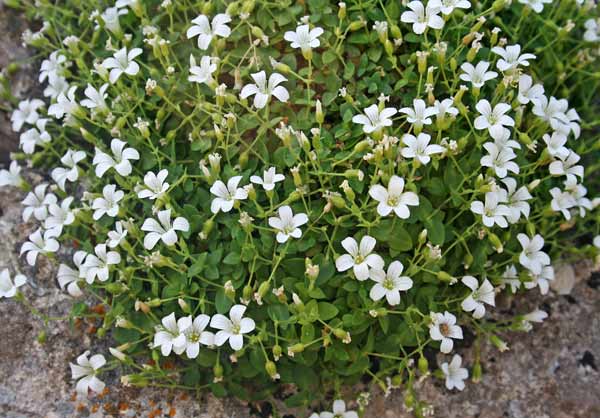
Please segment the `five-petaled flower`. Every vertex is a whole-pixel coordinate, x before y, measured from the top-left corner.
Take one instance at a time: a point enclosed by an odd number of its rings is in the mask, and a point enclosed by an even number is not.
[[[279,217],[269,217],[268,222],[271,227],[277,230],[276,240],[280,243],[285,243],[290,237],[295,238],[300,238],[302,234],[300,227],[308,222],[308,216],[304,213],[293,214],[292,210],[289,206],[285,205],[278,209]]]
[[[369,278],[377,283],[370,289],[370,296],[372,300],[377,301],[385,297],[388,303],[393,306],[400,304],[400,291],[405,291],[413,287],[413,282],[408,276],[399,276],[402,274],[404,267],[400,261],[393,261],[388,267],[387,273],[384,271],[376,268],[370,269]]]
[[[211,318],[210,327],[220,330],[215,335],[214,340],[215,346],[221,346],[228,341],[231,348],[236,351],[240,350],[243,346],[243,335],[252,332],[255,328],[255,323],[253,319],[247,317],[243,317],[246,310],[246,306],[238,304],[233,306],[229,312],[229,318],[221,314],[216,314]]]
[[[114,53],[113,57],[106,58],[103,62],[102,65],[105,69],[110,70],[109,78],[110,84],[115,84],[122,74],[133,76],[137,75],[140,69],[139,65],[133,60],[144,52],[141,48],[133,48],[128,52],[126,47],[125,47]]]
[[[123,198],[125,194],[122,190],[117,190],[115,184],[106,184],[103,189],[102,197],[95,198],[92,203],[92,209],[94,210],[93,217],[94,221],[100,219],[102,216],[107,215],[114,218],[118,215],[119,209],[119,203]]]
[[[284,35],[284,39],[289,42],[291,47],[295,49],[300,48],[306,59],[310,59],[311,57],[310,53],[312,49],[320,46],[319,36],[321,36],[324,32],[323,28],[317,27],[310,29],[308,24],[298,25],[295,31],[287,31]]]
[[[90,351],[86,351],[75,360],[77,364],[70,363],[70,366],[73,380],[77,380],[76,389],[78,393],[87,396],[90,389],[97,393],[102,393],[106,385],[100,380],[96,376],[99,370],[106,364],[106,360],[103,355],[99,354],[93,355],[88,358]]]
[[[265,191],[270,191],[274,190],[276,183],[280,182],[285,180],[285,175],[276,173],[276,167],[270,167],[269,169],[263,172],[263,177],[261,178],[260,176],[254,175],[249,178],[252,183],[261,185]]]
[[[443,313],[439,313],[431,312],[431,322],[429,329],[431,339],[435,341],[441,341],[440,350],[443,353],[450,353],[453,348],[453,339],[463,339],[463,333],[461,327],[456,324],[456,317],[451,313],[447,311]]]
[[[25,242],[21,247],[20,254],[22,255],[26,252],[26,260],[30,266],[34,266],[36,262],[37,257],[40,253],[45,255],[56,252],[60,248],[58,241],[54,239],[56,236],[56,230],[49,230],[42,232],[41,228],[29,235],[29,241]]]
[[[393,108],[385,108],[380,111],[377,105],[374,104],[364,109],[364,114],[355,115],[352,119],[354,123],[363,125],[363,131],[368,134],[379,131],[386,127],[392,126],[392,117],[397,113],[397,109]]]
[[[146,219],[141,227],[142,231],[148,232],[144,238],[144,247],[149,250],[153,249],[157,242],[161,240],[165,245],[170,246],[174,245],[178,240],[176,231],[180,231],[185,232],[189,231],[190,226],[188,221],[182,217],[177,217],[171,222],[171,209],[167,209],[158,212],[158,221],[152,218]]]
[[[184,352],[186,348],[186,337],[183,331],[192,326],[191,316],[183,317],[176,321],[175,312],[163,317],[161,321],[162,325],[156,327],[153,344],[154,348],[160,347],[163,356],[168,356],[172,351],[179,355]]]
[[[376,244],[376,240],[372,237],[368,235],[364,235],[361,240],[359,245],[354,238],[350,237],[345,238],[341,243],[342,246],[348,253],[338,257],[335,261],[337,270],[341,272],[348,270],[352,268],[355,276],[358,280],[363,281],[369,278],[369,267],[381,270],[384,268],[384,261],[382,257],[372,252]]]
[[[111,148],[112,156],[102,151],[96,147],[93,162],[95,169],[96,176],[101,177],[111,168],[113,168],[122,176],[128,176],[132,171],[132,166],[129,160],[138,160],[140,157],[139,152],[135,149],[131,147],[126,147],[127,143],[116,138],[113,138],[111,142]]]
[[[102,282],[107,281],[109,277],[109,269],[111,265],[115,265],[121,263],[121,257],[119,253],[115,251],[107,251],[106,244],[97,244],[94,250],[95,254],[88,254],[85,259],[82,270],[80,269],[81,274],[88,284],[94,283],[95,278]]]
[[[461,281],[466,286],[471,289],[471,293],[462,301],[461,306],[464,311],[473,312],[473,317],[477,319],[482,318],[485,313],[485,308],[484,303],[495,307],[495,290],[491,283],[486,278],[480,286],[476,277],[470,276],[464,276]]]
[[[544,246],[544,240],[541,235],[537,234],[531,239],[526,235],[522,233],[518,233],[517,238],[522,247],[522,251],[519,256],[519,260],[520,264],[534,274],[540,274],[544,266],[548,265],[552,262],[549,257],[542,249]]]
[[[251,76],[255,82],[255,84],[247,84],[241,89],[240,97],[244,99],[250,96],[254,95],[254,105],[257,109],[261,109],[265,107],[272,95],[282,102],[286,102],[289,98],[289,94],[286,88],[278,84],[288,80],[282,75],[275,72],[270,75],[267,83],[265,70],[255,73],[251,74]]]
[[[27,280],[26,276],[19,274],[15,275],[14,279],[10,277],[9,269],[5,269],[0,272],[0,298],[9,298],[14,297],[17,293],[17,289],[25,284]]]
[[[405,183],[403,178],[393,175],[389,181],[387,189],[378,184],[372,186],[369,190],[369,195],[378,202],[377,211],[380,216],[387,216],[393,211],[399,218],[406,219],[411,215],[408,206],[419,206],[419,199],[416,193],[404,190]]]
[[[242,179],[242,176],[233,176],[228,181],[226,186],[221,180],[217,180],[211,187],[210,192],[216,196],[211,203],[211,212],[215,214],[220,211],[225,212],[229,212],[233,207],[235,202],[239,200],[245,200],[248,196],[248,192],[243,188],[237,187]]]
[[[469,374],[467,369],[461,367],[462,361],[461,355],[455,354],[449,364],[446,362],[442,363],[440,367],[446,378],[445,383],[447,389],[451,390],[455,388],[461,391],[465,388],[464,380],[468,378]]]
[[[417,160],[420,164],[427,165],[431,159],[431,155],[444,152],[445,148],[436,144],[429,144],[431,137],[429,134],[423,133],[419,133],[416,137],[410,134],[406,134],[401,138],[405,146],[401,150],[401,154],[403,157]]]
[[[401,21],[405,23],[412,23],[412,29],[415,34],[423,34],[428,27],[435,29],[442,29],[444,25],[444,21],[442,17],[439,16],[440,11],[439,2],[429,1],[426,7],[421,1],[416,0],[407,4],[407,6],[410,10],[402,13],[401,17]]]
[[[227,14],[221,13],[214,16],[211,22],[209,22],[208,17],[204,15],[200,15],[192,20],[193,25],[188,29],[186,34],[188,39],[198,36],[198,47],[203,50],[207,50],[214,36],[218,36],[226,38],[231,34],[231,30],[227,24],[227,23],[231,22],[231,17]]]

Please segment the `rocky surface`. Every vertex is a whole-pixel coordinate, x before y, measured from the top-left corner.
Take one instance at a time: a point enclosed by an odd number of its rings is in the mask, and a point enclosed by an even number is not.
[[[421,399],[429,403],[431,416],[443,418],[600,418],[600,274],[591,275],[590,266],[582,264],[574,269],[563,267],[552,295],[542,298],[533,291],[516,303],[505,303],[505,310],[514,313],[512,306],[519,306],[518,312],[528,312],[539,307],[549,312],[549,318],[530,333],[505,335],[510,351],[502,353],[489,346],[483,347],[482,360],[484,375],[480,383],[469,382],[464,392],[448,392],[440,380],[428,379],[421,383],[418,392]],[[0,300],[0,418],[131,417],[163,417],[200,418],[268,416],[270,410],[262,405],[242,405],[232,400],[222,400],[194,393],[153,388],[135,389],[121,386],[116,372],[103,376],[108,388],[103,394],[85,399],[76,397],[67,364],[86,349],[107,354],[107,343],[92,338],[95,322],[50,321],[46,324],[23,305],[12,300]],[[25,273],[31,279],[23,291],[33,308],[45,316],[66,317],[73,300],[57,289],[55,269],[49,262],[40,262],[33,270],[18,259],[18,249],[35,225],[22,223],[20,201],[24,196],[20,191],[0,190],[0,267]],[[4,69],[9,62],[18,59],[27,66],[27,51],[20,46],[20,34],[26,26],[15,14],[0,7],[0,67]],[[380,418],[408,418],[412,416],[403,406],[403,391],[399,389],[386,396],[378,391],[373,391],[365,417]],[[7,115],[0,112],[0,165],[8,160],[8,152],[15,149],[18,140],[11,130]],[[13,94],[23,97],[36,86],[31,82],[35,79],[32,71],[23,71],[13,77]],[[308,416],[310,411],[281,411],[300,417]],[[467,364],[473,364],[468,351],[459,348]],[[33,181],[41,179],[35,173],[27,172]]]

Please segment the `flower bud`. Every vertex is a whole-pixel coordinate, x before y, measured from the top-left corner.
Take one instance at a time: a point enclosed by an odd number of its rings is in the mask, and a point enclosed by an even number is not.
[[[475,384],[476,383],[480,382],[482,374],[482,369],[481,364],[478,360],[474,365],[473,367],[472,374],[472,380]]]
[[[452,276],[446,272],[442,271],[439,271],[437,274],[437,278],[441,281],[449,283],[455,282],[456,279]]]
[[[418,360],[418,368],[420,372],[424,375],[428,373],[429,369],[429,367],[427,359],[422,355],[421,355]]]
[[[324,120],[324,116],[321,102],[320,100],[316,100],[316,118],[317,122],[319,125],[323,124]]]
[[[279,378],[279,374],[277,373],[277,369],[275,363],[271,361],[267,361],[265,365],[265,369],[267,373],[274,380],[280,379]]]
[[[491,335],[490,338],[490,342],[499,349],[499,351],[503,352],[509,350],[509,348],[507,344],[501,339],[497,336],[495,335]]]
[[[182,298],[178,298],[178,303],[180,307],[184,313],[189,314],[191,313],[191,310],[189,304]]]
[[[488,238],[493,247],[495,248],[497,253],[502,253],[504,248],[502,243],[498,236],[495,234],[490,232],[489,234],[488,232]]]

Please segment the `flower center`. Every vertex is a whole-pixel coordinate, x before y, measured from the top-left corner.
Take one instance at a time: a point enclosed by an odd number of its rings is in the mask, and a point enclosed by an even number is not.
[[[385,289],[390,290],[392,290],[394,287],[394,283],[392,279],[386,277],[383,282],[382,285]]]
[[[365,258],[366,257],[364,257],[360,254],[358,254],[355,258],[355,262],[356,264],[360,264],[364,262]]]
[[[231,333],[234,334],[239,334],[241,329],[240,323],[232,322]]]
[[[448,324],[444,323],[443,323],[439,325],[440,333],[445,337],[447,337],[449,335],[450,331]]]
[[[392,207],[396,207],[398,205],[400,198],[399,200],[399,196],[389,196],[387,200],[387,202],[388,206]]]

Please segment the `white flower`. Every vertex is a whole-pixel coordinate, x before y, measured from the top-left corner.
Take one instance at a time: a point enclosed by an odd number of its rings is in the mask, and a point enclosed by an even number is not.
[[[292,209],[288,205],[284,206],[281,206],[278,210],[279,217],[268,217],[268,224],[270,226],[278,231],[276,237],[278,243],[285,243],[290,237],[295,238],[300,238],[302,234],[300,227],[308,222],[308,216],[304,213],[300,213],[293,215]]]
[[[38,229],[29,236],[29,241],[26,242],[21,246],[20,255],[26,254],[26,260],[30,266],[34,266],[36,262],[37,257],[39,253],[46,255],[50,253],[55,253],[60,247],[58,242],[54,239],[55,235],[54,231],[50,230],[43,233],[41,229]]]
[[[333,405],[332,412],[326,411],[321,412],[318,416],[318,418],[358,418],[358,414],[354,411],[350,411],[346,410],[346,403],[342,400],[338,399],[333,401]],[[317,414],[312,414],[311,418],[316,415]]]
[[[447,16],[451,14],[456,8],[465,9],[470,9],[471,5],[470,1],[466,0],[430,0],[428,5],[432,7],[439,7],[442,14]]]
[[[522,316],[522,327],[527,331],[531,330],[532,328],[531,322],[541,323],[549,316],[546,312],[538,309]]]
[[[522,104],[526,104],[530,102],[535,103],[538,99],[544,95],[544,89],[543,85],[539,84],[533,85],[533,81],[532,77],[526,74],[522,74],[519,78],[519,87],[517,99]]]
[[[81,297],[83,294],[78,284],[79,279],[82,275],[81,273],[82,265],[87,255],[86,251],[78,251],[73,255],[73,260],[77,270],[73,269],[67,265],[61,263],[58,270],[57,279],[61,290],[67,289],[67,292],[74,297]]]
[[[296,27],[296,31],[289,31],[285,32],[284,37],[285,40],[291,43],[291,47],[295,49],[300,48],[302,52],[306,52],[312,49],[320,46],[320,42],[318,38],[320,36],[325,32],[321,27],[316,27],[311,30],[307,24]]]
[[[477,88],[481,88],[485,83],[485,82],[496,78],[498,74],[493,71],[488,71],[490,63],[486,61],[481,61],[475,66],[468,62],[463,63],[460,68],[463,70],[463,73],[459,75],[461,80],[471,82],[473,87]]]
[[[436,110],[435,116],[442,121],[447,113],[454,117],[458,115],[459,111],[454,105],[453,99],[448,98],[441,101],[435,100],[433,108]]]
[[[59,236],[62,232],[63,226],[70,225],[75,221],[75,215],[70,207],[74,199],[71,195],[62,201],[60,206],[55,203],[51,203],[48,207],[49,215],[44,222],[44,228],[48,230],[52,229],[56,231],[56,236]]]
[[[125,47],[114,53],[113,57],[106,58],[101,65],[108,70],[110,69],[109,80],[111,84],[115,84],[122,74],[124,73],[130,76],[134,76],[137,75],[140,69],[139,65],[133,60],[144,52],[139,48],[133,48],[128,52],[126,47]]]
[[[144,183],[146,187],[139,187],[136,191],[138,197],[142,199],[147,198],[151,200],[155,200],[161,198],[165,194],[169,187],[169,183],[164,182],[169,174],[167,169],[162,169],[156,175],[152,172],[147,172],[144,177]]]
[[[263,176],[262,178],[258,176],[254,175],[250,177],[250,181],[255,184],[260,184],[265,191],[270,191],[274,190],[276,182],[280,182],[285,180],[285,175],[276,173],[276,167],[270,167],[269,169],[263,172]]]
[[[88,359],[90,352],[86,351],[76,359],[77,364],[70,363],[72,379],[77,380],[76,389],[78,393],[87,396],[89,389],[97,393],[102,393],[105,387],[104,383],[96,377],[98,372],[106,363],[104,356],[100,354],[93,355]]]
[[[428,27],[435,29],[441,29],[444,25],[444,20],[438,15],[440,11],[439,6],[439,2],[429,2],[426,7],[425,7],[421,1],[412,1],[406,5],[407,7],[412,10],[403,12],[401,16],[401,21],[405,23],[412,23],[412,29],[415,34],[423,34]],[[431,5],[430,3],[436,3]]]
[[[379,301],[385,296],[388,303],[393,306],[400,304],[400,291],[405,291],[413,287],[413,282],[408,276],[400,276],[403,271],[404,265],[399,261],[393,261],[388,267],[387,273],[381,269],[372,269],[371,268],[369,278],[377,283],[370,289],[370,296],[373,301]]]
[[[404,192],[404,179],[393,174],[389,181],[387,191],[382,185],[373,185],[369,190],[369,195],[378,202],[377,211],[380,216],[388,216],[393,210],[396,215],[402,219],[406,219],[411,215],[408,206],[419,206],[419,197],[413,192]]]
[[[187,343],[184,331],[192,325],[191,317],[183,317],[178,320],[176,320],[174,312],[166,316],[161,319],[162,326],[157,326],[155,336],[154,334],[153,348],[160,347],[163,356],[168,356],[173,350],[176,354],[180,354],[185,351]]]
[[[578,122],[581,120],[576,110],[574,109],[570,109],[564,113],[564,117],[558,121],[558,123],[552,128],[566,136],[571,132],[573,132],[575,139],[579,138],[581,130],[580,126]],[[564,101],[560,103],[564,105],[566,110],[567,101]]]
[[[129,160],[138,160],[140,156],[137,150],[131,147],[125,148],[127,143],[116,138],[112,138],[111,145],[112,156],[102,151],[98,148],[95,149],[95,155],[93,161],[93,165],[95,165],[95,172],[97,177],[102,177],[106,171],[113,167],[121,176],[128,176],[132,171],[132,166]]]
[[[473,317],[477,319],[482,318],[485,313],[485,307],[484,303],[495,307],[495,290],[491,283],[486,278],[480,286],[476,277],[470,276],[464,276],[461,281],[465,285],[472,290],[470,295],[462,301],[461,306],[464,311],[469,312],[473,311]]]
[[[511,160],[516,159],[516,155],[510,147],[503,146],[499,146],[495,143],[490,142],[486,142],[483,146],[489,154],[484,156],[480,160],[480,164],[485,167],[489,167],[494,169],[496,176],[503,178],[507,176],[509,171],[518,174],[519,172],[519,168],[518,164]]]
[[[198,356],[201,344],[208,346],[214,345],[214,339],[215,337],[213,333],[205,330],[209,323],[211,318],[208,315],[200,314],[192,321],[190,326],[182,331],[186,339],[185,351],[188,358],[192,359]]]
[[[0,187],[11,185],[9,186],[19,187],[20,185],[24,182],[20,174],[22,168],[18,165],[17,161],[13,160],[10,165],[8,170],[4,169],[0,170]]]
[[[516,267],[512,264],[507,266],[500,280],[501,282],[500,289],[504,289],[508,285],[510,286],[513,293],[517,292],[521,285],[517,271]]]
[[[548,99],[545,95],[540,95],[533,103],[532,113],[549,123],[552,129],[556,129],[567,122],[567,117],[563,111],[568,107],[568,102],[564,99],[557,100],[556,98],[552,96]]]
[[[115,248],[120,245],[127,235],[128,231],[123,228],[123,224],[120,220],[115,223],[115,229],[108,232],[108,238],[107,245],[111,248]]]
[[[520,4],[524,4],[529,6],[537,13],[541,13],[545,4],[551,4],[553,0],[518,0]]]
[[[504,130],[496,132],[496,136],[492,136],[495,144],[499,147],[507,147],[515,149],[521,149],[521,145],[516,140],[510,139],[511,133],[509,129],[504,129]]]
[[[482,216],[482,221],[484,225],[491,228],[496,224],[502,228],[506,228],[508,224],[506,217],[511,216],[511,211],[506,205],[502,204],[506,202],[506,193],[492,192],[487,192],[485,195],[485,204],[480,201],[475,201],[471,203],[471,211]]]
[[[392,116],[397,113],[397,109],[393,108],[385,108],[380,111],[377,105],[374,104],[364,109],[364,114],[355,115],[352,119],[352,122],[363,125],[363,131],[368,134],[378,131],[386,127],[392,126]]]
[[[75,151],[69,148],[61,159],[61,163],[66,167],[58,167],[52,170],[51,175],[52,179],[54,180],[61,190],[65,191],[65,184],[67,180],[73,182],[77,180],[79,176],[79,170],[76,163],[78,163],[86,158],[86,155],[84,151]]]
[[[514,120],[509,116],[504,114],[511,110],[511,106],[505,103],[497,103],[492,110],[490,103],[486,99],[482,99],[476,104],[476,108],[480,114],[475,120],[474,123],[475,128],[480,130],[487,129],[493,138],[499,137],[503,135],[503,131],[507,129],[503,126],[514,126]]]
[[[448,390],[451,390],[455,388],[461,391],[464,389],[465,385],[464,380],[468,379],[469,373],[467,369],[461,367],[462,361],[461,355],[455,354],[452,359],[450,363],[444,362],[440,367],[442,371],[446,377],[445,384]]]
[[[105,82],[98,91],[90,84],[88,84],[84,92],[84,93],[87,98],[81,101],[81,105],[87,108],[92,109],[97,109],[100,111],[107,111],[108,107],[105,100],[107,97],[106,89],[107,91],[109,84]]]
[[[337,270],[341,272],[348,270],[352,268],[355,276],[358,280],[363,281],[369,278],[369,267],[381,270],[384,268],[384,261],[380,255],[372,253],[377,241],[371,236],[363,236],[359,246],[354,238],[350,237],[345,238],[341,243],[342,247],[346,250],[348,254],[340,255],[335,261]]]
[[[208,18],[204,15],[200,15],[192,20],[193,25],[187,30],[187,38],[189,39],[198,36],[198,47],[203,50],[207,50],[214,36],[218,36],[226,38],[231,34],[231,30],[226,24],[232,21],[229,15],[221,13],[214,16],[211,23],[209,23]]]
[[[551,197],[552,195],[551,206],[552,210],[556,212],[562,212],[566,220],[571,220],[571,215],[569,209],[575,207],[577,203],[574,197],[567,191],[562,191],[557,187],[555,187],[550,190]]]
[[[594,208],[593,204],[591,200],[585,197],[587,193],[587,189],[582,184],[578,184],[575,178],[570,178],[565,181],[565,191],[569,192],[575,201],[575,205],[579,208],[580,214],[581,217],[585,217],[586,209],[590,211]]]
[[[0,274],[0,298],[10,298],[15,296],[17,292],[17,288],[22,286],[26,283],[27,279],[23,274],[17,274],[12,280],[8,269],[4,269]]]
[[[215,214],[219,212],[219,211],[228,212],[232,209],[236,200],[245,200],[248,196],[248,192],[243,188],[237,188],[243,176],[233,176],[228,181],[226,186],[222,181],[218,180],[211,186],[210,191],[212,194],[216,196],[211,203],[211,212]]]
[[[236,351],[240,350],[243,346],[243,335],[252,332],[255,328],[255,323],[253,319],[243,317],[246,310],[246,306],[238,304],[233,306],[229,312],[229,318],[221,314],[216,314],[211,318],[210,327],[220,330],[215,334],[214,341],[215,345],[221,346],[228,340],[231,348]]]
[[[600,41],[600,27],[595,19],[591,18],[586,20],[584,24],[585,30],[583,37],[584,40],[588,42],[596,42]]]
[[[119,16],[127,14],[128,10],[115,7],[109,7],[102,12],[101,17],[105,27],[111,32],[115,34],[122,34],[122,29],[119,20]]]
[[[37,110],[44,106],[44,102],[39,99],[33,99],[31,100],[24,100],[20,102],[17,109],[13,112],[11,116],[12,126],[13,131],[17,132],[21,130],[22,126],[26,123],[32,125],[36,123],[39,117]]]
[[[97,220],[106,214],[111,217],[117,217],[119,210],[119,206],[118,202],[124,198],[124,192],[116,189],[116,185],[112,184],[108,184],[103,187],[103,197],[95,198],[92,204],[92,209],[94,209],[93,219]]]
[[[430,134],[420,133],[416,137],[410,134],[406,134],[402,137],[402,141],[406,146],[401,149],[401,155],[406,158],[417,159],[422,165],[427,165],[431,159],[431,155],[444,152],[445,148],[436,144],[429,145],[431,138]]]
[[[174,245],[178,239],[176,231],[181,231],[185,232],[189,231],[189,223],[184,217],[178,217],[171,223],[171,209],[167,209],[158,212],[158,223],[155,219],[151,218],[146,219],[141,227],[142,231],[148,232],[144,238],[144,247],[150,251],[160,239],[165,245],[170,246]]]
[[[217,70],[217,65],[215,62],[216,59],[209,56],[202,56],[200,62],[200,66],[198,66],[194,57],[190,54],[190,68],[189,70],[191,75],[188,77],[188,81],[193,82],[199,83],[203,83],[209,85],[213,80],[212,74]]]
[[[555,275],[554,270],[552,266],[548,265],[542,267],[541,272],[538,274],[530,272],[531,281],[525,281],[524,285],[526,289],[532,289],[536,287],[536,286],[540,288],[540,293],[543,295],[547,294],[549,290],[549,282],[555,279]]]
[[[435,341],[441,341],[440,350],[443,353],[450,353],[453,348],[453,339],[463,339],[463,333],[461,327],[456,324],[456,317],[451,313],[446,311],[442,314],[433,312],[430,314],[432,322],[429,326],[429,331],[431,339]]]
[[[509,223],[514,224],[520,219],[521,214],[528,218],[530,211],[530,206],[526,200],[533,199],[526,186],[520,187],[517,191],[517,183],[515,179],[511,178],[505,178],[501,180],[507,187],[507,198],[506,205],[509,209],[511,213],[507,217]]]
[[[83,265],[83,268],[79,270],[85,277],[86,282],[90,284],[92,283],[96,277],[103,282],[109,279],[109,266],[121,263],[121,257],[119,253],[114,251],[107,251],[106,244],[97,244],[94,250],[95,254],[88,254]]]
[[[42,62],[39,73],[39,82],[42,82],[51,75],[54,74],[56,75],[61,74],[64,68],[63,67],[66,62],[66,57],[61,54],[59,56],[59,51],[53,51],[49,56],[49,57]]]
[[[561,159],[563,160],[567,158],[570,152],[570,151],[565,145],[567,141],[567,137],[562,134],[557,132],[553,132],[551,136],[548,134],[543,134],[543,141],[546,143],[548,152],[552,157]]]
[[[437,115],[437,111],[435,107],[427,107],[425,101],[421,99],[413,99],[413,108],[407,107],[402,108],[398,111],[407,115],[407,121],[413,125],[418,132],[421,129],[423,125],[428,125],[432,123],[431,116]]]
[[[568,181],[570,179],[576,181],[576,175],[583,179],[584,173],[584,167],[581,165],[577,165],[580,159],[580,156],[572,151],[571,151],[566,159],[565,158],[561,158],[552,162],[549,166],[549,171],[551,175],[558,176],[565,175]]]
[[[280,74],[275,72],[270,75],[267,83],[265,70],[260,72],[251,74],[251,76],[254,80],[256,84],[247,84],[241,89],[240,97],[244,99],[250,96],[254,95],[254,105],[257,109],[261,109],[265,107],[271,96],[275,96],[280,102],[286,102],[289,98],[289,94],[286,88],[278,85],[287,80],[287,78]]]
[[[57,202],[57,199],[55,195],[51,193],[46,194],[46,190],[49,185],[44,183],[35,187],[33,191],[28,193],[22,203],[22,204],[26,206],[22,215],[24,221],[28,222],[32,215],[38,220],[42,221],[46,219],[48,215],[48,206]]]
[[[515,69],[519,66],[529,66],[528,60],[537,58],[535,55],[530,53],[520,54],[521,50],[521,46],[518,44],[513,45],[509,45],[505,48],[498,46],[492,48],[492,52],[493,52],[501,57],[497,62],[496,66],[500,71],[504,72]]]
[[[59,95],[63,94],[63,95],[67,93],[69,89],[69,85],[67,80],[63,77],[56,74],[50,74],[48,78],[48,86],[44,89],[43,94],[45,97],[49,97],[52,99],[57,99]]]
[[[36,121],[35,127],[31,128],[20,135],[20,145],[23,150],[26,154],[30,154],[34,153],[36,145],[41,145],[46,144],[51,142],[51,138],[50,134],[46,130],[46,124],[49,120],[40,118]]]
[[[593,245],[596,247],[600,249],[600,235],[599,235],[595,237],[594,237],[593,241]]]
[[[65,115],[70,117],[76,114],[80,109],[80,107],[76,100],[75,95],[75,91],[77,90],[77,86],[71,86],[66,95],[64,93],[60,93],[57,98],[57,101],[48,108],[48,115],[55,117],[57,119],[62,119]]]
[[[531,239],[526,235],[522,233],[518,233],[517,238],[522,247],[522,251],[519,255],[519,260],[520,264],[534,274],[541,274],[543,267],[549,265],[551,261],[548,255],[542,251],[544,244],[544,240],[541,235],[537,234]]]

